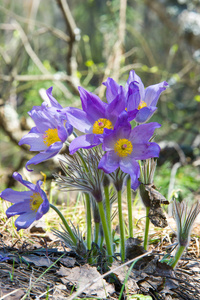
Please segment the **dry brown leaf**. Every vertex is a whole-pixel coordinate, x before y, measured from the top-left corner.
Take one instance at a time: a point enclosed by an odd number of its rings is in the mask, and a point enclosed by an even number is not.
[[[124,266],[113,272],[118,278],[121,282],[123,284],[126,278],[127,274],[129,270],[129,268],[128,266]],[[137,284],[135,280],[134,279],[129,277],[126,284],[125,285],[128,289],[129,293],[131,290],[131,292],[136,293],[139,289]],[[119,262],[115,261],[112,265],[111,269],[115,269],[117,267],[122,265]]]
[[[0,287],[0,299],[4,299],[17,300],[21,299],[21,297],[26,293],[21,289],[11,289],[8,287],[9,288],[4,287]]]
[[[31,263],[32,263],[37,266],[42,267],[40,266],[50,267],[53,263],[48,257],[44,257],[40,256],[42,257],[33,254],[29,254],[27,255],[23,255],[22,257],[26,262]]]
[[[91,267],[90,265],[86,264],[86,265],[69,269],[62,266],[57,273],[57,274],[62,276],[61,281],[65,284],[69,284],[74,285],[77,289],[81,289],[96,278],[98,278],[100,275],[96,268],[97,267]],[[100,298],[105,298],[110,294],[114,293],[115,291],[113,286],[105,281],[104,279],[100,279],[89,287],[85,289],[83,293],[87,296],[97,296]]]

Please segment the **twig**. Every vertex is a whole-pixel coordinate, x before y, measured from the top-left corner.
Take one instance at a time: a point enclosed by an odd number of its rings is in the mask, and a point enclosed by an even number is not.
[[[78,296],[86,289],[91,286],[99,280],[102,279],[110,274],[123,267],[130,264],[135,261],[140,259],[152,253],[153,251],[154,250],[147,252],[146,253],[135,258],[130,260],[127,262],[115,268],[100,276],[96,278],[87,284],[82,288],[79,290],[73,295],[67,298],[67,300],[72,300],[76,298]]]
[[[125,35],[126,27],[126,14],[127,0],[120,0],[119,22],[118,29],[118,35],[117,40],[110,55],[108,59],[107,67],[104,73],[104,76],[103,81],[105,81],[109,75],[110,76],[112,73],[112,77],[117,81],[119,77],[120,65],[123,53]],[[102,98],[105,90],[105,86],[101,85],[99,89],[99,97]]]
[[[21,40],[27,53],[38,68],[43,74],[51,74],[44,66],[39,58],[33,50],[26,35],[24,31],[20,25],[17,21],[13,21],[13,23],[16,27],[16,28],[19,32]],[[72,96],[72,95],[66,87],[60,82],[58,82],[56,81],[55,83],[65,95],[66,97],[71,98]]]
[[[54,81],[66,81],[70,82],[71,81],[71,77],[65,74],[59,73],[55,73],[57,74],[47,74],[29,75],[19,75],[17,74],[13,76],[8,75],[0,74],[0,80],[8,81],[12,81],[14,80],[22,82],[31,81],[45,81],[49,80]]]
[[[14,13],[2,6],[0,6],[0,10],[1,10],[5,13],[11,16],[17,20],[24,23],[31,24],[35,24],[35,25],[47,28],[50,32],[60,39],[65,40],[63,41],[69,42],[70,39],[68,35],[67,35],[62,31],[61,30],[50,26],[46,24],[39,21],[34,20],[26,18],[25,18]],[[15,30],[15,27],[14,29],[12,24],[2,24],[1,24],[0,28],[2,29],[9,30]],[[8,25],[10,26],[8,27],[7,27]],[[6,28],[5,27],[6,25]]]
[[[80,38],[80,30],[76,25],[75,21],[72,15],[67,2],[66,0],[57,0],[59,7],[60,7],[64,17],[68,30],[70,38],[69,42],[68,43],[67,62],[67,73],[71,76],[76,78],[76,82],[78,80],[75,76],[77,69],[76,54],[77,50],[76,43]],[[71,83],[73,90],[75,87],[75,91],[77,91],[77,84],[75,84],[71,79]]]

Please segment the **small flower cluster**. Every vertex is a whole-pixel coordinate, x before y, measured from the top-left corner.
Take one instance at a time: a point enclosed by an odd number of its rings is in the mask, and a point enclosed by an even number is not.
[[[106,242],[108,255],[113,256],[111,225],[111,214],[110,209],[113,199],[118,198],[118,207],[121,243],[122,260],[124,260],[124,244],[123,221],[121,205],[121,191],[124,183],[127,182],[127,188],[135,190],[139,187],[142,169],[140,162],[159,157],[160,148],[158,144],[151,141],[155,130],[162,125],[155,122],[148,122],[157,109],[156,105],[161,94],[168,85],[165,81],[145,88],[139,76],[132,70],[124,87],[118,84],[110,77],[103,83],[106,87],[106,102],[102,101],[99,97],[81,87],[79,89],[82,109],[71,107],[62,107],[52,95],[52,87],[46,91],[50,103],[45,102],[40,106],[34,106],[29,115],[36,125],[20,140],[19,145],[26,144],[30,145],[30,151],[40,152],[26,163],[26,169],[31,172],[30,165],[36,165],[50,159],[58,154],[62,148],[64,143],[68,144],[72,158],[68,159],[66,165],[63,160],[61,164],[65,176],[56,176],[61,188],[70,185],[75,189],[79,189],[86,194],[86,206],[90,201],[95,209],[96,223],[95,243],[98,243],[98,232],[99,220],[101,220],[102,231]],[[28,228],[34,221],[40,219],[51,207],[58,213],[72,241],[76,246],[77,234],[71,228],[60,212],[49,202],[45,193],[41,188],[42,183],[40,179],[35,185],[22,179],[21,175],[16,172],[12,176],[30,190],[29,191],[19,192],[7,189],[0,193],[0,197],[14,204],[6,212],[8,217],[19,215],[15,223],[17,230]],[[118,193],[118,197],[111,197],[107,188],[112,180]],[[84,134],[79,136],[75,135],[74,128]],[[74,139],[69,144],[68,137],[73,133]],[[89,237],[87,246],[90,251],[91,242]],[[87,206],[87,217],[90,216],[89,206]],[[129,214],[131,209],[131,202],[129,198]],[[133,235],[130,228],[130,238]],[[100,150],[92,150],[91,148]],[[90,226],[88,221],[87,226]]]

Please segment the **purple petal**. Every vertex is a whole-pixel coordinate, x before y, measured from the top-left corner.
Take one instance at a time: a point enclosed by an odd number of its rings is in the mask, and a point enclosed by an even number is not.
[[[109,77],[106,82],[103,82],[103,86],[104,85],[107,87],[106,92],[106,98],[108,103],[110,103],[115,99],[119,92],[120,87],[113,79]]]
[[[55,142],[55,143],[48,147],[47,150],[42,152],[38,154],[27,162],[26,165],[26,169],[29,171],[33,171],[29,169],[28,170],[28,166],[32,164],[36,165],[53,157],[57,155],[61,149],[63,145],[63,143],[61,142]]]
[[[15,191],[9,188],[8,188],[6,189],[0,193],[0,197],[3,199],[12,203],[16,203],[24,201],[31,198],[29,197],[33,195],[33,191],[25,191],[23,192]]]
[[[82,148],[87,149],[94,147],[100,144],[101,142],[100,137],[102,137],[102,135],[88,134],[84,135],[83,135],[76,138],[71,142],[69,146],[69,150],[71,155],[75,153],[78,149]]]
[[[58,136],[62,142],[63,143],[67,140],[68,136],[68,133],[65,127],[61,125],[60,125],[57,127],[58,131]]]
[[[50,87],[50,88],[46,90],[46,93],[50,101],[52,106],[58,108],[58,109],[62,109],[62,107],[52,95],[52,93],[53,87]]]
[[[125,112],[126,105],[126,101],[123,89],[122,87],[119,87],[119,92],[115,99],[109,104],[106,110],[106,118],[110,120],[114,126],[118,117],[124,110]]]
[[[104,129],[105,133],[103,136],[103,143],[102,147],[104,151],[106,151],[113,150],[116,142],[118,141],[116,140],[127,138],[128,140],[131,130],[131,126],[129,122],[128,123],[125,119],[123,123],[118,123],[115,128],[114,131],[109,130],[105,130]]]
[[[30,151],[39,151],[46,150],[47,148],[47,147],[44,143],[44,137],[43,139],[44,134],[42,133],[31,133],[31,130],[29,133],[22,137],[18,144],[21,146],[22,144],[26,144],[30,145]]]
[[[125,88],[128,93],[128,91],[129,85],[133,82],[137,82],[138,84],[139,91],[140,95],[140,100],[143,100],[145,93],[144,86],[141,79],[140,78],[135,72],[133,69],[132,71],[130,71],[128,80],[127,81]]]
[[[136,109],[132,111],[128,111],[128,120],[129,122],[136,118],[138,111],[137,109]]]
[[[119,157],[114,151],[110,151],[106,153],[101,159],[98,166],[99,169],[104,169],[102,170],[106,173],[111,173],[115,171],[119,166]]]
[[[148,121],[157,109],[156,107],[144,107],[140,109],[136,115],[135,120],[135,122],[140,123],[144,123]]]
[[[105,109],[108,104],[104,103],[99,97],[89,92],[81,87],[79,87],[80,99],[81,97],[83,112],[84,110],[91,119],[90,121],[98,120],[99,118],[103,118],[105,115]]]
[[[39,220],[42,216],[48,212],[50,207],[48,199],[46,200],[48,201],[44,201],[40,206],[38,209],[37,213],[36,214],[36,220]]]
[[[30,198],[25,201],[22,201],[11,206],[6,210],[6,214],[8,218],[11,217],[15,215],[19,215],[23,214],[27,212],[32,212],[30,205]]]
[[[129,174],[131,177],[131,187],[135,190],[136,190],[140,183],[138,180],[138,179],[140,175],[140,168],[138,163],[132,158],[130,157],[120,158],[120,167],[123,172]]]
[[[158,84],[152,85],[146,88],[145,91],[145,95],[143,99],[140,100],[144,100],[142,101],[146,102],[147,106],[151,106],[155,107],[159,98],[161,93],[165,90],[168,85],[168,83],[164,81]]]
[[[140,92],[138,86],[135,82],[131,82],[128,88],[127,99],[126,108],[127,106],[127,111],[131,111],[137,109],[140,102],[141,98]]]
[[[82,132],[87,133],[92,132],[93,124],[93,122],[91,122],[88,120],[88,116],[87,116],[86,112],[83,111],[77,108],[69,107],[63,110],[63,112],[65,112],[67,116],[69,123],[75,128]]]
[[[131,157],[134,157],[135,160],[143,160],[148,159],[154,157],[159,157],[160,149],[159,145],[155,143],[149,143],[145,144],[138,144],[134,146],[133,145],[133,150],[131,154]]]
[[[38,210],[36,214],[36,220],[40,219],[42,216],[48,212],[50,205],[46,194],[41,188],[42,184],[43,184],[41,180],[39,180],[38,182],[37,180],[36,189],[37,191],[40,195],[43,200],[43,202],[38,209]]]
[[[17,227],[17,231],[19,231],[21,229],[25,229],[29,227],[35,220],[36,216],[36,213],[34,211],[30,211],[32,212],[25,213],[21,215],[17,218],[15,222],[15,226]]]
[[[129,137],[129,138],[133,145],[136,144],[138,144],[147,143],[152,136],[153,136],[154,132],[155,129],[161,127],[161,125],[155,122],[151,122],[153,123],[143,124],[139,125],[133,128]]]
[[[44,113],[46,112],[39,106],[34,106],[30,112],[29,113],[30,117],[32,118],[35,123],[38,130],[38,132],[43,133],[50,128],[54,128],[56,127],[56,123],[53,113],[52,116],[48,113]]]
[[[17,172],[14,172],[12,176],[14,179],[18,181],[32,191],[35,192],[36,186],[36,185],[28,181],[24,180],[23,179],[21,175]]]

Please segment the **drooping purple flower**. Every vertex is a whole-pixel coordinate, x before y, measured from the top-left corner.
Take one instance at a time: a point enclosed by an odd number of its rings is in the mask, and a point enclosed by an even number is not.
[[[121,118],[121,122],[117,122],[115,127],[113,131],[105,130],[104,138],[102,147],[104,151],[107,151],[100,161],[99,168],[104,170],[105,173],[109,173],[113,172],[119,167],[124,173],[128,173],[131,177],[132,187],[135,191],[140,184],[138,180],[140,173],[140,168],[137,160],[143,160],[159,156],[160,148],[156,143],[149,141],[153,134],[155,129],[160,127],[161,125],[157,123],[151,123],[139,125],[132,129],[130,124],[127,120],[127,117],[123,118],[123,115]]]
[[[82,104],[82,110],[77,108],[70,107],[63,110],[65,112],[70,123],[74,127],[85,134],[74,139],[69,146],[70,154],[72,154],[80,148],[85,148],[87,149],[99,145],[102,141],[103,134],[105,129],[113,129],[116,122],[119,116],[125,109],[125,102],[121,100],[124,92],[122,86],[119,90],[118,93],[111,103],[104,103],[99,97],[88,91],[80,87],[79,88],[80,96]]]
[[[72,132],[73,128],[64,115],[59,112],[59,110],[62,110],[62,106],[53,98],[52,93],[52,88],[47,90],[47,94],[51,103],[51,107],[48,107],[46,103],[44,103],[40,106],[34,106],[32,110],[29,113],[30,117],[34,120],[36,126],[32,128],[28,134],[27,134],[20,140],[19,145],[26,144],[30,145],[30,151],[37,151],[41,152],[27,162],[26,167],[29,172],[28,166],[32,164],[36,165],[57,155],[61,149],[64,143]]]
[[[125,86],[122,101],[126,101],[125,102],[126,109],[128,113],[137,110],[135,120],[138,123],[144,123],[148,121],[157,109],[156,106],[161,93],[165,90],[168,85],[167,82],[164,81],[158,84],[152,85],[145,89],[140,77],[136,74],[134,70],[131,70],[129,76],[129,77]],[[106,94],[107,100],[110,104],[113,100],[118,94],[121,88],[112,78],[108,78],[106,82],[102,83],[107,87]],[[130,114],[129,121],[133,119]]]
[[[6,214],[8,218],[13,217],[11,216],[19,215],[15,222],[15,226],[17,227],[17,230],[24,229],[28,228],[35,220],[39,220],[42,216],[48,212],[49,208],[49,202],[45,193],[41,188],[43,182],[40,180],[37,181],[36,185],[30,182],[23,180],[22,176],[19,173],[15,172],[13,174],[13,178],[18,181],[30,190],[28,191],[22,191],[24,192],[15,191],[9,188],[6,189],[0,193],[1,198],[14,204],[7,209]]]

